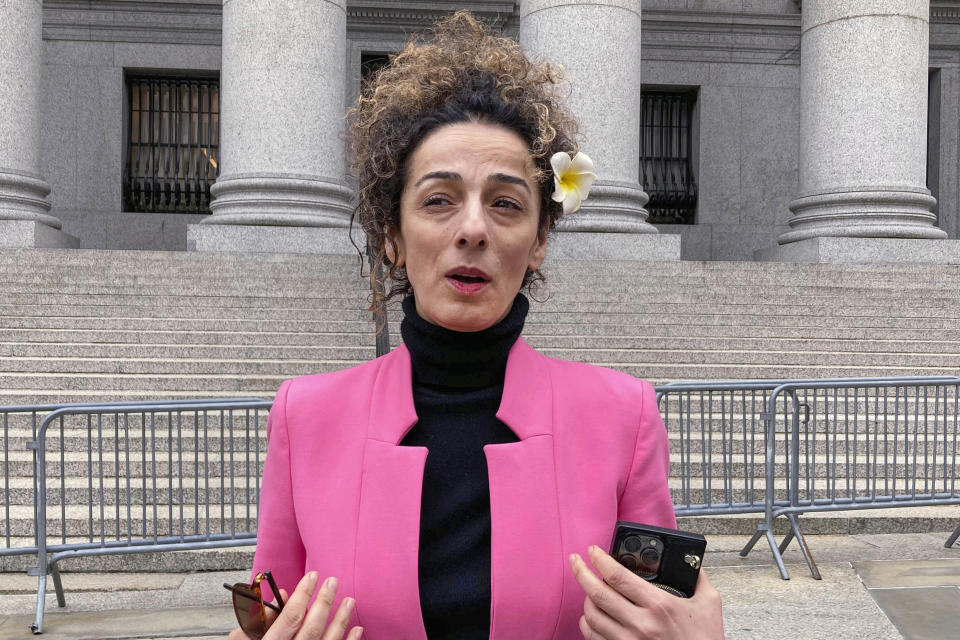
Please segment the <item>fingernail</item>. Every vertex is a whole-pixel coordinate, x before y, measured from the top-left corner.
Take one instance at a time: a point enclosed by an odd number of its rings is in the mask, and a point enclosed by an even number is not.
[[[571,565],[575,565],[579,556],[575,553],[571,553],[569,557],[569,562],[570,560]]]
[[[363,628],[361,627],[357,627],[354,633],[354,640],[358,640],[362,637],[363,633]]]
[[[352,611],[352,610],[354,606],[355,602],[353,598],[347,598],[344,602],[344,606],[347,612]]]
[[[312,571],[307,574],[307,585],[308,589],[312,592],[316,586],[318,579],[318,574],[316,571]]]
[[[325,585],[327,589],[333,592],[336,592],[338,585],[338,578],[331,576],[326,580]]]
[[[595,555],[601,550],[595,545],[590,545],[588,550],[591,556]]]

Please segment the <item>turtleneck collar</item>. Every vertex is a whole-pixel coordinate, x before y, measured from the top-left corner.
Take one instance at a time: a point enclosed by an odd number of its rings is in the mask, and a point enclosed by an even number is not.
[[[407,296],[402,303],[404,317],[400,329],[403,340],[410,353],[414,382],[434,387],[457,389],[477,389],[503,383],[507,359],[510,350],[522,331],[529,304],[526,296],[518,293],[508,314],[496,325],[477,332],[458,332],[435,325],[421,318],[417,313],[414,296]]]

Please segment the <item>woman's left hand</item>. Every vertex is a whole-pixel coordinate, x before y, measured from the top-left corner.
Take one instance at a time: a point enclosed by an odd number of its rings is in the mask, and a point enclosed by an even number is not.
[[[578,554],[573,554],[570,559],[575,578],[587,594],[584,605],[584,613],[579,622],[581,632],[587,640],[633,640],[638,639],[661,640],[723,640],[721,597],[701,569],[693,598],[688,599],[677,597],[650,584],[621,565],[616,560],[596,546],[591,546],[589,550],[591,564],[601,574],[601,581]]]

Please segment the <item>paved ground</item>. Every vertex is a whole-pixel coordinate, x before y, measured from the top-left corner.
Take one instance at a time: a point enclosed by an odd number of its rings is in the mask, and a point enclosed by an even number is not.
[[[743,536],[709,536],[707,571],[724,597],[725,623],[728,639],[869,640],[956,640],[960,626],[960,543],[953,550],[942,547],[948,533],[936,534],[889,534],[846,536],[809,536],[809,545],[824,578],[820,581],[812,580],[795,546],[785,554],[792,580],[782,581],[763,542],[744,560],[736,554],[745,541]],[[43,635],[50,640],[76,640],[142,638],[188,638],[195,640],[222,638],[234,624],[226,593],[220,583],[247,579],[246,572],[200,572],[196,573],[83,573],[63,574],[68,608],[58,610],[54,596],[49,594]],[[13,640],[32,638],[27,628],[34,616],[36,579],[20,574],[0,574],[0,639]]]

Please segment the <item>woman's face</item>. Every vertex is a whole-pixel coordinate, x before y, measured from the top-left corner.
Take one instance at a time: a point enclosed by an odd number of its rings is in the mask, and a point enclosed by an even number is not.
[[[401,202],[400,228],[392,233],[398,248],[398,255],[389,257],[404,266],[415,296],[418,315],[430,322],[455,331],[476,332],[494,325],[507,314],[528,270],[535,270],[543,263],[546,251],[546,231],[539,232],[540,195],[530,154],[521,136],[504,127],[485,123],[470,122],[446,125],[430,133],[411,154]]]

